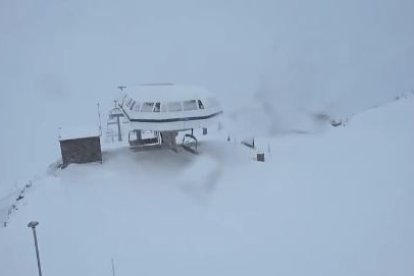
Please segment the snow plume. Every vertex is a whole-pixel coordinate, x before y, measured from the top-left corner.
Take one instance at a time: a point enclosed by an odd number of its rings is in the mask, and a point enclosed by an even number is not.
[[[336,116],[335,111],[338,105],[339,92],[335,90],[331,90],[329,86],[330,81],[326,74],[325,69],[330,66],[329,62],[335,59],[325,57],[328,53],[317,45],[299,41],[292,44],[295,46],[280,44],[275,51],[260,88],[256,96],[260,103],[262,104],[263,110],[271,119],[271,133],[290,132],[306,132],[311,131],[320,126],[324,121]]]
[[[205,155],[206,156],[201,156],[194,160],[194,163],[187,167],[182,174],[179,182],[182,189],[197,199],[202,200],[206,195],[214,190],[217,182],[219,178],[221,172],[220,163],[211,156]]]
[[[318,10],[318,13],[300,12],[293,7],[279,22],[290,31],[280,32],[276,35],[275,46],[266,63],[261,85],[256,95],[264,110],[272,121],[271,133],[290,132],[306,132],[318,130],[326,120],[351,114],[389,100],[396,96],[414,88],[414,43],[408,26],[412,25],[412,18],[407,11],[414,7],[407,1],[390,2],[386,1],[348,1],[331,6],[323,0],[309,4],[301,3],[300,10]]]

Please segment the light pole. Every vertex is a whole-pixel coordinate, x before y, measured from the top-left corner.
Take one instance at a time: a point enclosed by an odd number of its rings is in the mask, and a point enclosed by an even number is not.
[[[40,260],[38,245],[36,232],[35,227],[40,223],[36,221],[30,221],[27,226],[31,228],[32,228],[33,232],[34,239],[36,252],[39,276],[42,276],[42,274]]]

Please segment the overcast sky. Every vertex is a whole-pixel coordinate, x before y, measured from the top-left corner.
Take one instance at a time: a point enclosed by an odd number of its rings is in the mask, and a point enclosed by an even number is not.
[[[413,89],[414,63],[414,0],[368,1],[369,0],[331,1],[326,0],[266,1],[104,1],[0,0],[0,79],[3,99],[0,104],[2,115],[10,118],[3,121],[1,144],[2,153],[0,170],[11,171],[21,162],[31,168],[41,156],[50,158],[59,155],[54,136],[58,126],[94,120],[96,103],[108,104],[116,91],[115,87],[120,84],[130,85],[151,82],[168,82],[203,85],[216,93],[227,110],[234,110],[250,101],[254,97],[268,103],[276,110],[313,110],[321,109],[333,111],[359,109]]]

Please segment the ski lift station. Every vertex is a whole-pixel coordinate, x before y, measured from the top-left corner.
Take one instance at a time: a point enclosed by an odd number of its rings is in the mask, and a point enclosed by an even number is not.
[[[121,87],[122,94],[115,103],[115,107],[109,112],[107,127],[113,125],[117,125],[118,141],[123,141],[121,123],[129,126],[128,138],[129,146],[132,150],[137,151],[160,149],[170,149],[177,152],[179,146],[192,153],[198,153],[198,141],[194,134],[194,129],[203,129],[203,135],[207,134],[207,128],[214,124],[218,123],[218,118],[222,110],[216,98],[204,88],[193,86],[181,86],[169,84],[149,84],[129,88]],[[78,130],[67,132],[67,129],[62,129],[59,137],[61,149],[63,168],[72,163],[102,162],[102,154],[100,141],[101,131],[101,126],[92,133]],[[112,135],[112,143],[114,139],[113,132],[108,132],[108,127],[106,132]],[[179,132],[182,140],[178,142]]]
[[[197,139],[194,135],[193,129],[203,129],[203,133],[207,134],[207,128],[213,124],[218,123],[217,118],[223,112],[217,100],[209,91],[204,88],[195,86],[186,86],[167,84],[149,84],[132,87],[121,87],[122,95],[118,101],[118,105],[129,122],[130,128],[128,139],[131,148],[138,149],[166,148],[175,149],[177,144],[176,139],[179,132],[185,132],[181,145],[186,149],[191,151],[196,152],[198,143]]]

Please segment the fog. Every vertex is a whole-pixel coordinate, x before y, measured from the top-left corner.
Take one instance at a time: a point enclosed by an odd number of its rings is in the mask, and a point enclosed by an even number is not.
[[[275,35],[275,44],[264,67],[263,79],[260,85],[258,96],[273,120],[273,132],[283,131],[291,129],[310,130],[316,126],[310,121],[318,114],[324,114],[334,118],[345,117],[375,105],[390,101],[394,96],[411,91],[414,87],[414,42],[411,34],[414,21],[409,12],[413,7],[413,2],[405,1],[346,1],[342,3],[326,1],[305,2],[300,5],[304,12],[283,18],[289,27]]]
[[[23,178],[36,171],[43,170],[46,164],[59,157],[56,129],[65,125],[96,123],[96,103],[100,102],[104,111],[108,108],[118,86],[152,82],[167,82],[202,85],[215,92],[229,114],[256,101],[261,104],[272,125],[271,133],[286,129],[309,128],[308,115],[322,112],[335,116],[342,116],[384,101],[414,88],[414,43],[412,34],[414,2],[409,0],[383,1],[270,1],[49,1],[1,0],[0,5],[0,75],[2,100],[0,106],[2,119],[0,171],[3,182]]]

